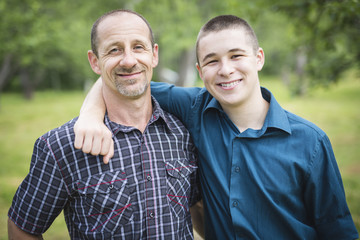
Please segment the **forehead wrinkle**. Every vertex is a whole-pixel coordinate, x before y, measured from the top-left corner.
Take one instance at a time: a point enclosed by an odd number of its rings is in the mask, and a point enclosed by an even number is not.
[[[144,40],[146,39],[132,39],[130,43],[131,45],[138,44],[148,45],[147,41]],[[124,42],[120,40],[115,39],[115,40],[110,41],[107,43],[109,47],[110,46],[115,46],[124,45]]]

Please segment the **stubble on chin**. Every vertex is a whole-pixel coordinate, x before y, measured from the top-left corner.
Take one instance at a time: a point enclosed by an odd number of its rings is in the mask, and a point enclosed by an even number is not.
[[[135,89],[129,89],[128,85],[136,84],[136,80],[129,80],[125,83],[127,84],[124,84],[118,81],[115,82],[116,87],[118,92],[122,95],[128,97],[135,97],[140,96],[145,93],[149,86],[149,83],[142,84],[142,85]]]

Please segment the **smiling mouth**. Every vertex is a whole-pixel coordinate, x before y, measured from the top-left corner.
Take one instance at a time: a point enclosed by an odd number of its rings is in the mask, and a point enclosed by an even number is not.
[[[223,88],[227,88],[226,89],[232,88],[239,84],[240,84],[241,80],[235,80],[235,81],[224,83],[222,83],[216,84]]]
[[[117,73],[118,76],[123,77],[131,77],[139,75],[141,72],[135,72],[133,73]]]

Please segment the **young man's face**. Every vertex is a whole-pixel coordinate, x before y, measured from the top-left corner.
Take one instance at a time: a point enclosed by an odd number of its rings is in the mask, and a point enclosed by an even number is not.
[[[206,35],[200,39],[198,50],[199,65],[197,66],[199,74],[203,81],[205,86],[212,96],[218,100],[223,107],[237,107],[252,97],[252,93],[259,90],[258,72],[262,69],[264,62],[264,54],[261,48],[255,53],[250,42],[242,29],[238,28],[236,29],[228,29],[217,32],[213,32]]]
[[[153,72],[153,68],[157,66],[158,60],[158,46],[156,45],[152,48],[150,37],[150,32],[145,22],[139,17],[133,14],[126,13],[116,15],[107,17],[98,25],[98,59],[90,50],[89,55],[89,60],[95,72],[101,74],[104,84],[114,91],[118,91],[122,95],[128,97],[137,97],[143,95],[149,87]]]

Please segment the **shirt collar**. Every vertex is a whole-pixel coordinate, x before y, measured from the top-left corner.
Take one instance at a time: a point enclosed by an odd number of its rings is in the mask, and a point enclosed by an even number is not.
[[[167,130],[173,131],[174,126],[170,124],[172,120],[170,120],[168,116],[164,113],[164,111],[154,97],[152,95],[153,111],[152,116],[148,124],[149,125],[153,123],[158,120],[163,121],[164,125],[169,129]],[[130,132],[134,130],[134,127],[125,126],[114,122],[109,119],[107,112],[105,114],[104,122],[105,124],[113,133],[115,136],[119,131],[126,132]]]
[[[263,98],[270,103],[270,106],[264,123],[264,127],[269,128],[276,128],[284,131],[290,134],[291,134],[291,130],[290,125],[288,118],[288,117],[285,111],[276,100],[272,93],[270,91],[263,87],[261,87],[261,90]]]
[[[209,109],[214,108],[220,111],[221,112],[223,112],[223,110],[219,102],[218,102],[213,96],[207,105],[206,104],[205,111],[207,111]]]
[[[270,105],[264,124],[263,128],[265,127],[266,129],[270,128],[274,128],[282,130],[290,134],[291,134],[291,130],[289,121],[287,115],[285,111],[279,104],[276,100],[272,93],[270,91],[263,87],[261,87],[261,90],[263,98],[270,103]],[[212,97],[212,98],[209,102],[205,108],[205,112],[209,109],[214,108],[216,109],[223,114],[225,114],[220,104],[216,99]]]

